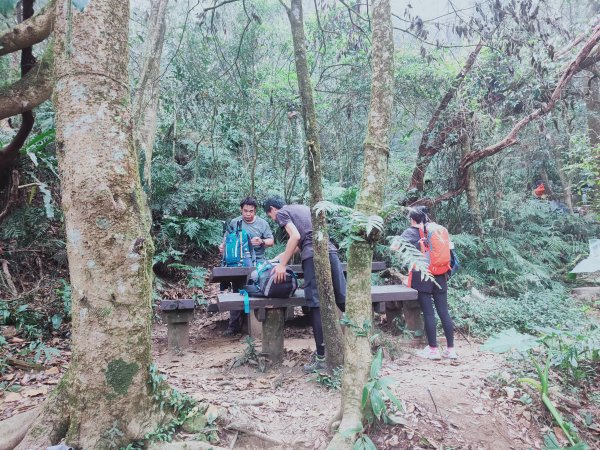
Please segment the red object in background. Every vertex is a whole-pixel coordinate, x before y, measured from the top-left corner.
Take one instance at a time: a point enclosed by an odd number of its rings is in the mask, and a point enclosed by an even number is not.
[[[543,183],[541,183],[533,192],[536,197],[541,198],[545,193],[545,187]]]

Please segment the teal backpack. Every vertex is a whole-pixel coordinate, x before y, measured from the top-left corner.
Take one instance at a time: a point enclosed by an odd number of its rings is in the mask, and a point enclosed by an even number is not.
[[[254,249],[252,245],[250,237],[245,230],[242,229],[242,222],[240,219],[237,223],[235,228],[229,226],[227,230],[226,229],[222,266],[231,267],[254,266],[255,262],[255,258]]]

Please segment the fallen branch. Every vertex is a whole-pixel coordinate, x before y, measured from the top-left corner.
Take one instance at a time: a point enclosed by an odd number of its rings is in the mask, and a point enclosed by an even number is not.
[[[44,366],[39,364],[21,360],[16,358],[10,357],[9,357],[5,359],[7,363],[13,366],[20,367],[26,369],[31,369],[39,371],[44,370]]]

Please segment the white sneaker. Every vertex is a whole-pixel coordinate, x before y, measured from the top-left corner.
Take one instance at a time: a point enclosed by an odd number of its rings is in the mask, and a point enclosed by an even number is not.
[[[453,348],[447,348],[442,352],[442,356],[443,358],[452,359],[458,359],[458,356],[455,349]]]
[[[417,356],[418,356],[425,359],[437,360],[441,359],[439,348],[433,348],[428,345],[422,350],[417,352]]]

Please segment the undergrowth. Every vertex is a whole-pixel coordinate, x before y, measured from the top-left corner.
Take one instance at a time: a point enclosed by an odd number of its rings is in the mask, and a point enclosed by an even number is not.
[[[513,328],[522,332],[531,332],[537,328],[544,327],[555,329],[569,330],[589,321],[583,307],[579,306],[573,298],[569,296],[567,289],[556,282],[551,289],[524,292],[514,297],[490,297],[461,290],[449,289],[449,303],[455,326],[475,336],[485,337],[502,330]]]

